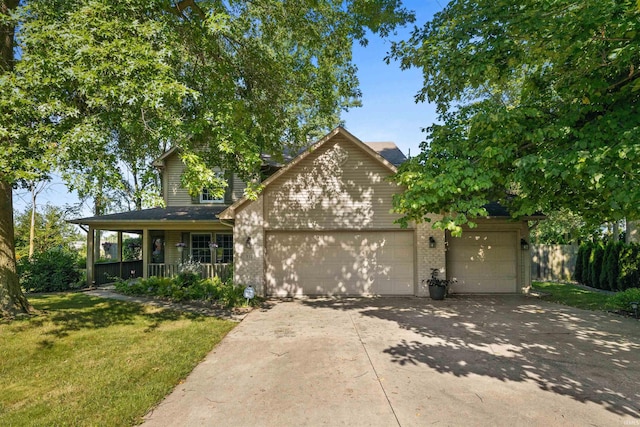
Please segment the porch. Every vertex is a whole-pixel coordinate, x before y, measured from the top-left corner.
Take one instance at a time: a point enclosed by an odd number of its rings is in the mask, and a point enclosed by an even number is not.
[[[180,263],[171,264],[167,263],[149,263],[147,269],[147,274],[144,275],[143,260],[135,260],[119,262],[120,261],[96,263],[94,266],[94,281],[96,286],[112,282],[116,279],[127,279],[139,277],[176,277],[180,271]],[[224,281],[232,277],[232,263],[205,263],[200,265],[200,275],[202,279],[217,277]]]

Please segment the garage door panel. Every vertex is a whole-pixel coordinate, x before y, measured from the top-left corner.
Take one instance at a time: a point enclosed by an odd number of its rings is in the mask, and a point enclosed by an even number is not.
[[[449,250],[447,256],[447,274],[449,278],[455,278],[458,282],[453,285],[451,291],[455,293],[508,293],[515,292],[517,288],[517,233],[513,232],[487,231],[488,232],[470,231],[464,232],[461,238],[448,238]]]
[[[282,296],[325,295],[369,295],[373,294],[388,295],[413,295],[414,272],[413,259],[413,232],[337,232],[329,233],[307,232],[267,232],[267,268],[266,275],[268,291],[271,295]]]

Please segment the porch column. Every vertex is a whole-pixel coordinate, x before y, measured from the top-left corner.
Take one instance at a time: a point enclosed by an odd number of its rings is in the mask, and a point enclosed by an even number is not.
[[[151,251],[151,247],[149,237],[149,228],[144,228],[143,230],[141,246],[143,265],[143,278],[146,279],[148,278],[148,269],[149,259],[150,259],[149,255]]]
[[[86,255],[87,253],[86,266],[86,280],[88,286],[92,286],[94,279],[94,245],[95,231],[93,227],[89,225],[89,228],[87,234],[87,248]]]
[[[118,249],[117,254],[117,260],[119,264],[119,276],[117,277],[123,278],[123,253],[122,240],[123,242],[122,235],[122,231],[118,231],[117,234],[117,245]]]

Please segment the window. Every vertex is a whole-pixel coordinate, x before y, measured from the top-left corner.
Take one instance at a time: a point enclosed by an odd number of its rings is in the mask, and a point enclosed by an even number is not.
[[[224,203],[224,194],[222,198],[217,198],[207,189],[205,188],[201,190],[200,197],[200,203]],[[220,179],[224,179],[224,172],[216,172],[216,178]]]
[[[216,261],[219,263],[233,263],[233,234],[216,234],[216,244],[218,245],[217,252],[217,257]]]
[[[211,240],[211,234],[191,234],[191,260],[196,261],[202,263],[211,263],[211,252],[209,248],[209,243]]]
[[[233,263],[233,234],[215,234],[214,238],[217,248],[210,248],[209,243],[212,242],[212,234],[206,233],[193,233],[191,236],[191,251],[190,255],[192,260],[198,262],[207,264],[212,262],[217,263]]]
[[[224,203],[224,197],[220,198],[216,198],[210,193],[208,189],[204,188],[206,189],[203,189],[200,195],[200,203]]]

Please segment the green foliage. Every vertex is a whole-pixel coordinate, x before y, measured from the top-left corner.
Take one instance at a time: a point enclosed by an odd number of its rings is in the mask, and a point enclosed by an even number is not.
[[[70,248],[72,242],[83,239],[75,227],[65,221],[70,218],[68,212],[58,206],[46,204],[41,211],[36,211],[35,224],[34,252],[42,252],[58,248]],[[28,256],[31,216],[31,209],[26,209],[25,211],[16,213],[14,230],[15,236],[15,248],[18,259]]]
[[[576,262],[573,277],[574,280],[579,283],[583,283],[584,275],[583,277],[584,253],[586,250],[586,245],[579,245],[578,251],[576,257]]]
[[[141,259],[141,253],[142,237],[136,237],[134,238],[129,238],[123,239],[123,244],[122,253],[123,261],[128,261],[137,260]]]
[[[635,1],[611,1],[527,0],[515,2],[504,0],[453,0],[421,28],[416,28],[409,40],[393,44],[389,59],[398,59],[404,68],[417,67],[423,71],[424,84],[416,99],[436,102],[440,121],[426,129],[427,136],[419,154],[401,166],[395,180],[407,190],[394,199],[395,210],[405,215],[403,221],[424,220],[428,213],[443,213],[445,218],[434,225],[459,232],[461,225],[488,214],[481,207],[489,201],[502,201],[514,217],[568,209],[591,226],[624,218],[633,219],[640,217],[638,205],[640,198],[640,146],[637,142],[640,134],[640,39],[636,35],[640,12]]]
[[[147,279],[138,279],[126,281],[117,281],[115,286],[118,292],[128,295],[141,295],[156,296],[174,301],[197,301],[216,304],[228,308],[246,306],[246,300],[243,295],[244,287],[239,285],[235,285],[231,279],[223,281],[218,277],[207,279],[193,278],[194,272],[185,271],[175,278],[169,278],[151,277]],[[250,301],[250,305],[257,306],[262,301],[259,297]]]
[[[585,285],[607,290],[622,291],[626,289],[640,287],[640,244],[627,244],[620,242],[609,242],[605,247],[600,243],[594,243],[588,242],[580,246],[574,276],[576,281]]]
[[[538,223],[531,233],[531,244],[571,244],[599,237],[599,227],[588,224],[578,215],[567,209],[561,209],[547,213],[546,219]]]
[[[57,249],[54,249],[43,252],[35,253],[32,259],[23,258],[19,261],[18,268],[21,285],[26,292],[52,292],[63,291],[77,288],[80,284],[80,273],[77,268],[78,258],[77,253],[70,251]]]
[[[600,243],[596,243],[593,248],[589,260],[588,285],[597,288],[601,288],[600,283],[600,278],[604,256],[604,246]]]
[[[623,246],[620,251],[619,258],[619,275],[617,281],[617,289],[623,291],[632,288],[640,287],[640,244],[629,244]]]
[[[599,286],[602,289],[607,289],[613,291],[617,290],[617,279],[619,275],[619,255],[624,243],[617,241],[610,241],[605,245],[605,250],[602,268],[600,275]]]
[[[631,310],[630,302],[640,302],[640,286],[635,288],[631,288],[624,291],[611,296],[608,301],[608,305],[610,308],[628,311],[632,311]]]
[[[339,112],[359,104],[356,69],[352,63],[351,48],[355,40],[365,43],[367,29],[383,36],[414,17],[395,0],[334,2],[300,1],[222,2],[214,0],[198,0],[180,8],[168,0],[141,1],[85,0],[50,1],[32,0],[19,9],[20,31],[18,39],[21,57],[16,64],[16,85],[30,95],[61,146],[59,160],[65,165],[66,177],[75,189],[95,197],[110,189],[143,200],[145,187],[155,180],[148,170],[150,156],[156,156],[171,146],[180,146],[186,161],[185,186],[190,189],[222,185],[222,181],[197,173],[215,166],[251,177],[259,170],[261,153],[269,153],[279,158],[289,144],[302,145],[340,123]],[[126,189],[126,175],[134,175],[135,189]]]

